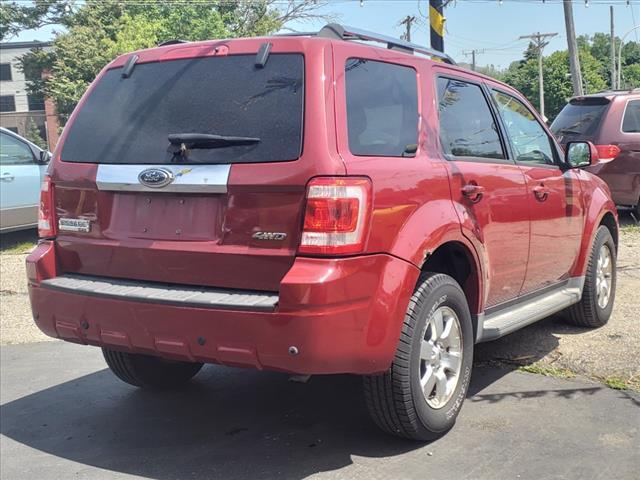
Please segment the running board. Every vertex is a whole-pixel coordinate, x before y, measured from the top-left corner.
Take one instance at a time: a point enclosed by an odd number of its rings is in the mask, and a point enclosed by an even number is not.
[[[493,313],[478,315],[478,330],[477,343],[494,340],[556,313],[580,301],[585,277],[573,277],[560,288],[551,290],[498,310]]]

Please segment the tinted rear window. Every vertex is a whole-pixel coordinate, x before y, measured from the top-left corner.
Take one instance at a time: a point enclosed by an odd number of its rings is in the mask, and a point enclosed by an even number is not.
[[[304,60],[302,54],[271,54],[264,68],[255,68],[255,55],[239,55],[178,60],[137,65],[129,78],[123,79],[120,68],[109,70],[95,87],[80,111],[68,134],[61,155],[63,161],[97,163],[145,164],[169,163],[177,159],[169,150],[168,134],[195,133],[260,138],[258,144],[209,149],[190,149],[180,161],[191,163],[238,163],[288,161],[297,159],[301,155],[303,128],[304,77]]]
[[[360,156],[383,156],[402,157],[407,147],[418,143],[418,117],[417,76],[414,68],[364,59],[352,58],[347,61],[345,66],[347,115],[349,148],[352,154]]]
[[[629,101],[626,107],[622,127],[622,131],[626,133],[640,133],[640,100],[632,100],[634,101]]]
[[[571,103],[567,104],[553,122],[550,128],[555,135],[560,137],[567,136],[590,136],[595,135],[602,118],[609,104],[607,99],[596,98],[592,100],[576,102],[572,101]]]

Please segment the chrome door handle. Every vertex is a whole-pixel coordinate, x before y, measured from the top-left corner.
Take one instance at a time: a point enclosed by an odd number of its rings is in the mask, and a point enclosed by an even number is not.
[[[462,194],[466,197],[470,199],[471,202],[475,203],[481,200],[485,190],[482,186],[472,183],[470,183],[463,186],[461,190]]]
[[[0,178],[1,181],[11,182],[12,181],[15,179],[15,176],[8,172],[6,173],[4,173]]]
[[[540,184],[532,189],[535,196],[538,201],[546,201],[549,195],[549,189],[544,186],[544,184]]]

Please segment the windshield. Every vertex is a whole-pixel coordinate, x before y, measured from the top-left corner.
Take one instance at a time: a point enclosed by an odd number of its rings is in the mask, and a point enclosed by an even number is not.
[[[550,128],[555,136],[562,137],[574,135],[589,136],[595,135],[601,119],[609,103],[607,99],[598,99],[590,102],[571,103],[567,104],[553,122]]]
[[[255,55],[238,55],[177,60],[137,65],[129,78],[122,78],[121,67],[107,71],[85,102],[71,127],[62,150],[61,160],[71,162],[132,164],[158,163],[238,163],[288,161],[297,159],[301,155],[302,143],[304,88],[304,60],[302,54],[271,54],[264,68],[255,67]],[[176,155],[168,136],[185,133],[257,138],[259,142],[228,142],[223,145],[219,142],[211,148],[186,148],[186,155]]]

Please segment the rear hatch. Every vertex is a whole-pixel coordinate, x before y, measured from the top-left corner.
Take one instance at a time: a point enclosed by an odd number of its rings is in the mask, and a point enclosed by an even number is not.
[[[255,64],[261,41],[242,40],[220,44],[164,48],[150,62],[147,54],[104,72],[72,117],[54,161],[52,177],[59,230],[56,243],[61,270],[65,272],[169,283],[268,291],[277,291],[280,281],[294,261],[299,239],[306,184],[313,175],[338,173],[343,166],[319,155],[324,139],[319,131],[315,148],[304,148],[303,128],[310,115],[305,115],[306,67],[310,62],[299,39],[293,52],[284,51],[293,41],[275,42],[265,64]],[[312,103],[326,109],[322,93]]]
[[[577,97],[570,100],[553,122],[550,128],[553,133],[561,144],[565,144],[571,141],[595,141],[600,126],[610,104],[610,99],[603,96],[598,96],[594,97]]]

